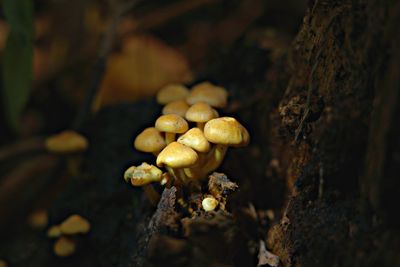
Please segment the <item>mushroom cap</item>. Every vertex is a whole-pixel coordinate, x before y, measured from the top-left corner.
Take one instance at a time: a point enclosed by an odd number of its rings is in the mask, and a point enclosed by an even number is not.
[[[53,249],[53,250],[56,255],[60,257],[65,257],[69,256],[75,252],[76,246],[74,241],[66,237],[61,236],[54,244]]]
[[[227,104],[227,100],[228,94],[226,90],[222,87],[216,86],[208,82],[203,82],[193,87],[186,99],[187,103],[191,105],[200,102],[204,102],[208,104],[213,107],[220,108],[224,108]]]
[[[61,231],[60,226],[56,225],[54,225],[50,227],[47,232],[47,236],[50,238],[56,238],[62,235]]]
[[[205,137],[203,132],[198,128],[192,128],[184,134],[178,138],[177,142],[192,148],[197,151],[202,152],[204,153],[209,151],[210,147],[210,143],[208,141]]]
[[[65,131],[49,137],[45,141],[45,146],[48,151],[53,153],[62,154],[75,153],[85,151],[88,147],[88,142],[86,138],[78,133],[74,131],[70,130],[65,130]]]
[[[166,143],[162,134],[157,129],[153,127],[149,127],[144,130],[135,138],[134,145],[135,148],[140,151],[150,153],[155,153],[161,151],[166,145]]]
[[[160,131],[170,133],[183,133],[187,131],[188,129],[188,124],[185,119],[178,115],[174,114],[166,114],[168,115],[163,115],[158,118],[155,123],[155,128]]]
[[[191,148],[177,142],[172,142],[163,149],[160,153],[157,158],[157,166],[161,166],[166,165],[172,168],[181,168],[188,167],[193,165],[197,162],[198,158],[198,154]]]
[[[162,175],[162,171],[153,165],[151,165],[145,162],[144,162],[139,166],[133,166],[127,169],[124,174],[124,179],[127,181],[131,180],[130,181],[132,185],[137,186],[142,186],[148,184],[152,182],[161,182],[163,178]]]
[[[185,99],[188,95],[189,91],[186,86],[185,86],[181,84],[168,84],[159,90],[156,97],[158,103],[161,104],[166,104],[172,102],[172,101],[181,100]]]
[[[68,235],[81,233],[85,233],[89,232],[91,226],[90,225],[89,221],[79,215],[75,214],[70,216],[60,224],[60,231],[64,234],[68,234]]]
[[[186,112],[189,108],[189,106],[186,102],[185,100],[175,100],[177,101],[170,102],[166,105],[164,107],[162,110],[162,114],[164,115],[171,114],[175,114],[180,116],[183,117],[185,116]]]
[[[39,209],[34,211],[29,215],[28,220],[28,222],[31,227],[35,229],[42,229],[46,227],[48,223],[48,214],[47,210],[43,209]]]
[[[214,109],[208,104],[203,102],[199,102],[191,106],[186,112],[185,117],[188,121],[199,122],[206,122],[214,118],[218,117],[218,112]]]
[[[245,146],[250,142],[250,137],[248,132],[243,125],[240,124],[235,118],[229,117],[221,117],[219,118],[213,119],[209,121],[205,124],[204,130],[204,134],[208,141],[213,143],[226,145],[239,147],[241,146]]]

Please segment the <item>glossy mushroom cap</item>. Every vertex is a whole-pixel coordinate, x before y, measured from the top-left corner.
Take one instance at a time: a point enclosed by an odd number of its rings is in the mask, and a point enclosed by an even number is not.
[[[213,143],[231,146],[237,146],[235,147],[245,146],[249,143],[250,137],[248,132],[235,118],[229,117],[222,117],[214,119],[207,122],[204,128],[204,134],[208,141]]]
[[[163,135],[157,129],[153,127],[149,127],[144,130],[135,138],[134,145],[135,148],[140,151],[150,153],[157,153],[163,149],[166,145]]]
[[[91,226],[90,225],[89,221],[79,215],[75,214],[76,215],[72,215],[65,220],[65,221],[60,224],[60,229],[61,233],[70,235],[72,234],[85,233],[89,232]]]
[[[58,134],[48,137],[45,142],[45,146],[48,151],[54,153],[61,154],[65,154],[81,152],[86,151],[89,145],[87,139],[83,136],[76,132],[71,130],[67,130]]]
[[[198,154],[191,148],[177,142],[172,142],[166,147],[160,153],[157,158],[157,166],[161,166],[166,165],[172,168],[182,168],[189,167],[193,165],[197,162],[198,158]]]
[[[227,100],[228,94],[226,90],[222,87],[216,86],[208,82],[203,82],[193,87],[186,99],[187,103],[191,105],[200,102],[204,102],[208,104],[213,107],[220,108],[224,108],[227,104]]]
[[[186,112],[189,108],[189,106],[186,102],[185,100],[177,100],[172,102],[171,102],[164,106],[162,113],[164,115],[171,114],[175,114],[180,116],[183,117],[185,116]]]
[[[162,171],[153,165],[144,162],[139,166],[133,166],[127,169],[124,174],[124,178],[127,182],[130,181],[132,185],[137,186],[141,186],[154,182],[161,182],[163,178],[162,175]]]
[[[185,99],[188,95],[189,91],[184,85],[180,84],[169,84],[158,91],[156,98],[158,103],[161,104],[166,104],[172,102],[172,101],[181,100]]]
[[[188,124],[185,119],[178,115],[174,114],[166,114],[168,115],[163,115],[159,117],[156,121],[155,126],[156,129],[162,132],[173,133],[183,133],[187,131],[189,127],[188,128]]]
[[[189,121],[195,122],[199,122],[201,123],[206,122],[214,118],[218,117],[218,114],[216,110],[212,108],[209,104],[202,102],[200,102],[193,105],[186,111],[185,118]]]
[[[177,142],[192,148],[197,151],[204,153],[209,151],[210,147],[210,143],[208,141],[205,137],[203,132],[198,128],[192,128],[184,134],[178,138]]]

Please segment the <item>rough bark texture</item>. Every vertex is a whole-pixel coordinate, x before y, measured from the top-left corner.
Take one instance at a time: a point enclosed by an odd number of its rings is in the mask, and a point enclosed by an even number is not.
[[[397,63],[399,53],[394,49],[397,37],[391,29],[399,26],[398,4],[380,1],[310,1],[302,27],[293,45],[291,60],[292,75],[286,93],[272,117],[275,126],[273,156],[279,159],[283,168],[287,170],[285,174],[291,193],[281,222],[270,230],[268,242],[274,253],[280,256],[285,266],[399,266],[399,260],[394,251],[399,242],[398,229],[386,227],[393,222],[394,217],[384,220],[375,214],[389,214],[386,206],[381,206],[382,198],[388,199],[387,204],[394,200],[393,194],[399,192],[398,187],[387,192],[383,189],[394,183],[392,170],[387,169],[388,165],[396,166],[394,162],[386,161],[387,145],[391,146],[391,160],[396,149],[398,154],[398,141],[386,139],[390,132],[398,132],[398,125],[392,123],[396,107],[398,112],[398,78],[394,73],[399,71]],[[375,93],[378,97],[374,103]]]

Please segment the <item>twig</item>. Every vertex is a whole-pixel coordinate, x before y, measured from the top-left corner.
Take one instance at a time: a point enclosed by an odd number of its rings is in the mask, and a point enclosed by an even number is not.
[[[193,0],[189,1],[180,1],[159,9],[152,11],[137,18],[138,23],[129,28],[125,30],[121,33],[122,38],[127,36],[138,31],[148,30],[156,27],[164,23],[180,16],[205,5],[213,4],[219,1],[217,0]]]
[[[105,71],[108,56],[111,51],[116,33],[117,26],[122,16],[126,12],[139,2],[138,0],[134,0],[127,3],[122,4],[115,9],[112,21],[109,27],[104,36],[100,47],[98,56],[95,64],[93,70],[92,79],[83,104],[81,109],[79,112],[73,125],[74,130],[80,130],[83,124],[89,115],[91,110],[93,100],[95,97],[100,84],[102,82]]]
[[[44,148],[44,139],[41,137],[33,137],[35,138],[26,139],[0,148],[0,162],[22,154],[30,153],[43,150]]]

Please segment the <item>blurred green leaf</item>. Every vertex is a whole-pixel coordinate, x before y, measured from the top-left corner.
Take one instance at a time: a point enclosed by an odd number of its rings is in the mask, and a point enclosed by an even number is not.
[[[2,68],[3,88],[2,92],[5,111],[8,121],[14,129],[18,129],[18,125],[19,117],[24,108],[29,97],[30,91],[32,84],[33,40],[34,29],[33,24],[33,5],[32,0],[2,0],[4,14],[10,27],[10,32],[7,41],[3,56]]]

